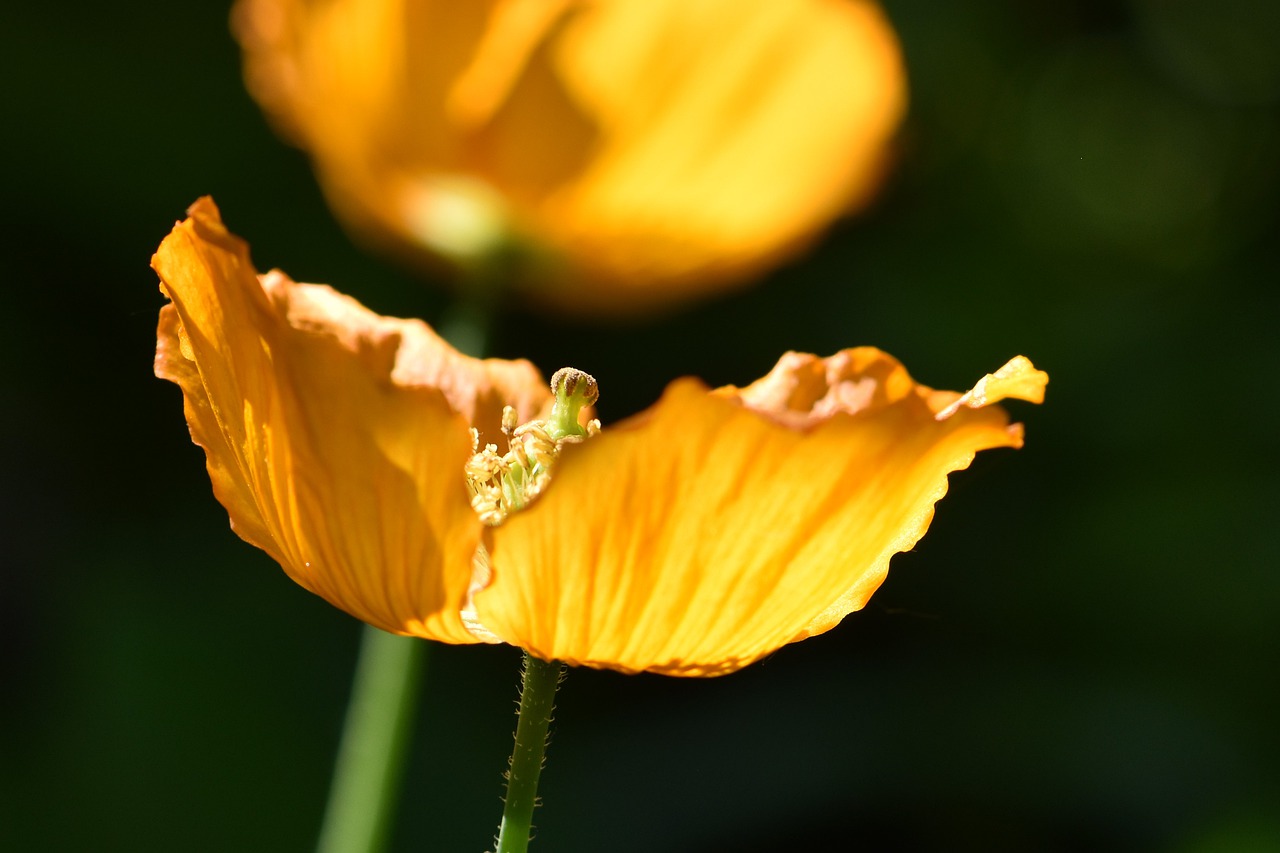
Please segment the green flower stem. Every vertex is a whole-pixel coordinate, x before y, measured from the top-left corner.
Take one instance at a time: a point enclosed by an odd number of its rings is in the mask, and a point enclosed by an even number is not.
[[[317,849],[318,853],[374,853],[385,848],[402,777],[426,652],[426,642],[417,638],[396,636],[365,625],[349,704],[328,802]]]
[[[427,643],[421,639],[392,635],[365,625],[350,698],[316,853],[379,853],[385,848],[392,824],[407,755],[407,748],[428,652]],[[460,350],[478,356],[487,346],[489,316],[486,304],[458,304],[440,326],[440,333]]]
[[[543,764],[555,695],[564,667],[560,662],[547,662],[525,652],[522,686],[514,749],[510,760],[504,809],[497,842],[497,853],[526,853],[530,838],[533,812],[537,803],[537,786]]]

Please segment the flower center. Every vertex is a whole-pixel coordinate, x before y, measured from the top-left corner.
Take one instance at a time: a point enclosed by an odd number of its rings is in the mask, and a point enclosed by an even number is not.
[[[580,415],[584,407],[594,404],[598,398],[598,387],[595,379],[584,372],[571,368],[563,368],[554,374],[551,381],[554,403],[549,417],[516,425],[516,411],[508,405],[503,411],[502,430],[508,441],[508,451],[499,455],[498,446],[490,443],[480,448],[478,431],[472,428],[473,455],[465,467],[466,482],[471,496],[471,503],[483,523],[490,526],[500,525],[511,514],[527,507],[548,485],[561,450],[566,445],[580,442],[600,431],[600,421],[593,419],[584,426],[580,423]]]

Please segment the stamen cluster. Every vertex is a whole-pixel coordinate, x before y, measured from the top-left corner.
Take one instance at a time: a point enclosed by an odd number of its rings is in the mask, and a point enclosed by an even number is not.
[[[497,445],[490,443],[480,447],[478,430],[472,428],[473,455],[465,467],[466,483],[471,496],[471,504],[484,524],[496,527],[511,514],[528,506],[549,484],[555,464],[564,446],[577,443],[597,434],[600,429],[599,420],[592,419],[584,427],[578,423],[578,414],[584,405],[591,405],[597,398],[595,380],[580,371],[565,369],[557,372],[552,381],[552,389],[556,396],[551,415],[545,420],[535,419],[517,427],[517,414],[511,406],[503,407],[502,430],[508,441],[508,452],[500,455]]]

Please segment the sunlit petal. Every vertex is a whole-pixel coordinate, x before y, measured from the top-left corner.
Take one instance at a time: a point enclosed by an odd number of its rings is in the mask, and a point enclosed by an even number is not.
[[[995,372],[982,377],[973,388],[939,411],[936,417],[940,420],[950,417],[961,407],[980,408],[1005,399],[1019,399],[1036,403],[1043,402],[1048,376],[1044,371],[1037,370],[1029,360],[1022,356],[1016,356]]]
[[[481,363],[456,354],[422,323],[381,318],[325,286],[295,284],[278,271],[258,278],[243,243],[226,231],[212,202],[203,198],[165,240],[152,262],[172,303],[162,309],[155,372],[181,386],[193,439],[205,449],[213,487],[239,534],[274,557],[294,580],[341,608],[380,628],[453,642],[473,642],[459,618],[481,529],[470,507],[461,472],[470,452],[469,419],[491,419],[495,400],[510,394],[529,412],[538,409],[546,395],[536,371],[526,364]]]
[[[493,583],[476,598],[479,618],[493,633],[540,656],[629,672],[646,670],[676,675],[715,675],[735,670],[786,644],[832,628],[845,614],[862,607],[884,579],[891,555],[910,548],[925,532],[951,472],[965,468],[979,449],[1020,445],[1021,433],[999,408],[963,408],[942,421],[936,418],[941,393],[915,384],[896,361],[874,349],[857,349],[823,360],[791,353],[771,376],[747,388],[709,391],[692,379],[675,382],[654,408],[566,452],[551,488],[530,511],[514,516],[494,532]]]

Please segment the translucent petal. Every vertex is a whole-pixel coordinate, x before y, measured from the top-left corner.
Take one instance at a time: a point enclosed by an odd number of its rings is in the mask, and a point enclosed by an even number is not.
[[[193,438],[204,449],[215,494],[227,510],[237,533],[275,558],[295,581],[353,615],[386,630],[454,642],[473,642],[459,618],[481,529],[470,506],[461,471],[470,453],[469,422],[497,422],[503,398],[516,402],[529,415],[542,405],[549,391],[528,363],[481,362],[459,355],[420,322],[381,318],[325,286],[296,284],[277,271],[258,278],[244,243],[226,231],[212,202],[202,198],[163,243],[152,262],[172,303],[161,310],[155,373],[180,385]]]
[[[790,353],[774,374],[751,387],[710,392],[694,380],[677,381],[654,408],[566,452],[548,492],[533,507],[494,531],[493,583],[476,597],[479,619],[496,635],[546,658],[630,672],[647,670],[675,675],[716,675],[733,671],[793,641],[827,630],[849,612],[861,608],[884,579],[891,555],[910,548],[925,532],[951,472],[965,468],[980,449],[1021,444],[1021,432],[999,408],[963,409],[940,421],[936,411],[957,396],[916,385],[897,362],[876,350],[859,348],[825,360]]]

